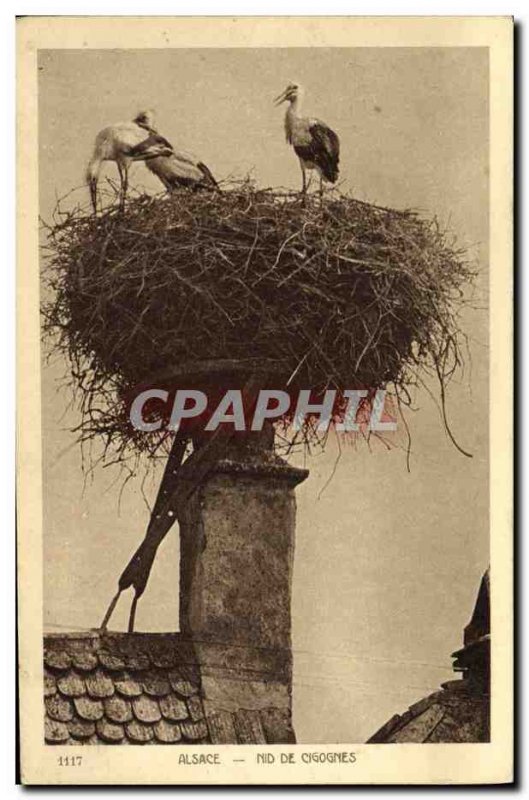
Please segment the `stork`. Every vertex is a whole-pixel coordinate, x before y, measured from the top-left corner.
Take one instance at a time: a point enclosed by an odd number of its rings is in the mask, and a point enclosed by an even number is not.
[[[181,187],[188,187],[194,190],[219,188],[217,182],[206,165],[194,156],[183,151],[174,150],[171,155],[149,158],[145,163],[148,169],[160,179],[169,193]]]
[[[291,83],[274,101],[276,106],[288,101],[289,105],[285,115],[285,131],[287,143],[292,145],[299,160],[302,173],[302,194],[305,195],[307,190],[306,170],[317,170],[320,178],[320,197],[323,193],[323,180],[333,184],[337,181],[339,172],[338,168],[340,143],[337,134],[323,122],[318,119],[300,116],[300,111],[303,93],[302,87],[296,83]]]
[[[87,168],[86,179],[89,186],[93,210],[97,213],[97,185],[103,161],[115,161],[118,169],[121,187],[120,196],[120,206],[123,208],[128,187],[128,172],[132,161],[146,161],[155,157],[172,155],[173,150],[169,142],[157,133],[153,127],[154,120],[153,111],[141,111],[133,121],[119,123],[106,127],[97,134],[92,157]]]
[[[194,189],[217,188],[218,184],[208,167],[194,155],[184,151],[176,151],[164,138],[163,141],[172,149],[169,154],[154,156],[149,155],[145,162],[150,171],[158,177],[168,191],[171,192],[180,187],[190,187]],[[149,132],[151,136],[134,148],[133,153],[135,157],[140,157],[143,151],[150,151],[151,146],[155,146],[161,139],[157,131],[153,126],[153,119],[150,112],[143,112],[139,124]]]

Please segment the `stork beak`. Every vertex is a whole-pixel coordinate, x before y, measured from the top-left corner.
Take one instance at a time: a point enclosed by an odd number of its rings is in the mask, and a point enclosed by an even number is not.
[[[273,102],[275,106],[279,106],[282,103],[287,99],[287,90],[284,90],[281,94],[276,97]]]

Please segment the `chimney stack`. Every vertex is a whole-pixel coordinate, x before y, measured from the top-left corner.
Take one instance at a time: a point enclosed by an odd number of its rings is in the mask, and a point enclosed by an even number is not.
[[[179,517],[181,544],[180,579],[180,628],[182,635],[192,641],[200,664],[205,703],[209,718],[217,712],[245,709],[249,711],[269,709],[285,733],[278,737],[293,742],[291,717],[292,665],[291,638],[291,592],[295,534],[295,487],[308,476],[308,471],[291,467],[273,452],[274,429],[269,425],[260,433],[236,434],[230,442],[224,457],[215,463],[202,484],[192,496]]]

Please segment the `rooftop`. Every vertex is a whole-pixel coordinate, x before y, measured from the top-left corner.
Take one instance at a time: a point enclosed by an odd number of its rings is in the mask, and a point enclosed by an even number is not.
[[[50,634],[44,637],[45,739],[48,744],[247,744],[286,743],[294,741],[289,714],[284,708],[270,706],[239,708],[226,698],[226,709],[211,708],[205,700],[202,684],[203,667],[195,646],[178,634],[103,634],[95,631],[86,633]],[[216,648],[215,653],[216,668],[239,675],[245,671],[244,657],[236,667],[227,648]]]

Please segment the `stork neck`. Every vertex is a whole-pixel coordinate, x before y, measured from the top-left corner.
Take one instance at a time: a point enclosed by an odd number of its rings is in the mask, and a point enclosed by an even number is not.
[[[297,98],[289,103],[285,116],[285,133],[287,142],[291,144],[294,130],[296,126],[296,122],[299,118],[299,98]]]
[[[152,134],[156,134],[157,132],[153,127],[146,123],[142,122],[137,122],[136,120],[136,124],[140,127],[141,127],[147,131]]]
[[[86,176],[88,181],[98,178],[101,167],[102,160],[99,156],[94,155],[89,162],[87,168],[86,172]]]
[[[302,101],[299,95],[290,101],[289,107],[287,111],[287,114],[294,118],[298,116],[301,110]]]

